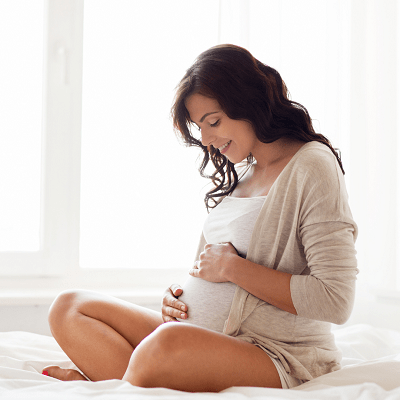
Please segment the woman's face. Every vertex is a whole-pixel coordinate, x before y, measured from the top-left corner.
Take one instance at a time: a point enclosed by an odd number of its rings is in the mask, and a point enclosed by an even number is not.
[[[230,119],[222,110],[218,102],[214,99],[198,94],[193,94],[186,100],[185,104],[190,116],[191,121],[198,127],[201,133],[201,141],[203,145],[207,146],[211,145],[222,153],[233,163],[237,163],[243,161],[250,153],[254,153],[255,147],[262,143],[257,138],[251,124],[245,121]]]

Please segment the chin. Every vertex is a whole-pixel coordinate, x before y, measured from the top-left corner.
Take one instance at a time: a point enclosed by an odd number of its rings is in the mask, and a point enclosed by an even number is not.
[[[245,158],[235,157],[229,157],[227,154],[226,158],[231,162],[234,164],[237,164],[242,162],[246,160],[247,158],[247,156],[243,157]]]

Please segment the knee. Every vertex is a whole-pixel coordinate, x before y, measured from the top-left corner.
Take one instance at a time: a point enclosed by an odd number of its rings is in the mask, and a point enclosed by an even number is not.
[[[62,329],[65,321],[72,312],[77,309],[77,305],[82,291],[76,290],[68,290],[60,293],[55,299],[51,305],[49,310],[48,317],[48,321],[52,332],[59,329]]]
[[[129,382],[135,386],[144,387],[165,387],[165,382],[169,382],[169,375],[174,373],[176,364],[181,356],[183,346],[181,345],[184,339],[184,331],[180,323],[165,323],[159,327],[139,344],[134,351],[131,357],[127,371],[123,379]]]
[[[180,356],[184,352],[185,328],[184,324],[172,322],[168,322],[161,325],[141,343],[145,354],[150,354],[153,362],[164,365],[173,364]],[[138,354],[142,355],[142,351]]]

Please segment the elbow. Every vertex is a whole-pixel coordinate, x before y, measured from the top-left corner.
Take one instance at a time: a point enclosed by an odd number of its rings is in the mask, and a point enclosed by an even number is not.
[[[337,288],[331,287],[329,290],[329,294],[328,298],[330,313],[328,322],[338,325],[343,325],[349,320],[353,310],[355,295],[354,285],[353,283],[349,285],[342,285],[340,288],[336,287]]]
[[[312,316],[310,315],[307,317],[318,321],[328,322],[337,325],[344,325],[349,319],[352,311],[350,307],[343,308],[331,307],[329,311],[326,309],[322,311],[315,313]]]
[[[343,325],[349,320],[351,313],[350,311],[349,313],[343,314],[345,313],[341,313],[334,316],[333,317],[329,322],[330,322],[337,325]]]
[[[331,304],[333,303],[323,302],[321,303],[326,305],[323,307],[319,307],[313,310],[314,311],[308,310],[305,312],[297,312],[297,316],[298,315],[315,320],[320,321],[332,323],[336,325],[342,325],[346,323],[349,319],[351,315],[352,311],[352,306],[348,304],[341,304],[340,307],[337,303]]]
[[[337,325],[342,325],[346,323],[349,319],[351,315],[353,308],[353,301],[347,301],[341,298],[341,302],[335,302],[337,303],[332,305],[333,313],[332,311],[329,317],[330,317],[328,322],[330,322]]]
[[[309,295],[305,296],[301,291],[292,291],[295,295],[294,304],[298,315],[306,317],[310,319],[332,323],[338,325],[344,325],[349,319],[353,310],[355,291],[353,282],[323,281],[311,276],[308,279],[309,287],[304,286]]]

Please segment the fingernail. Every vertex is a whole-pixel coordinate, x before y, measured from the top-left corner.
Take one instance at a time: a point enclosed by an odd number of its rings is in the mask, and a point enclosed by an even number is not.
[[[183,311],[185,311],[185,306],[182,306],[181,309]]]
[[[43,375],[48,376],[48,371],[44,370],[42,373]]]
[[[186,319],[186,314],[182,313],[181,316],[182,319]]]

